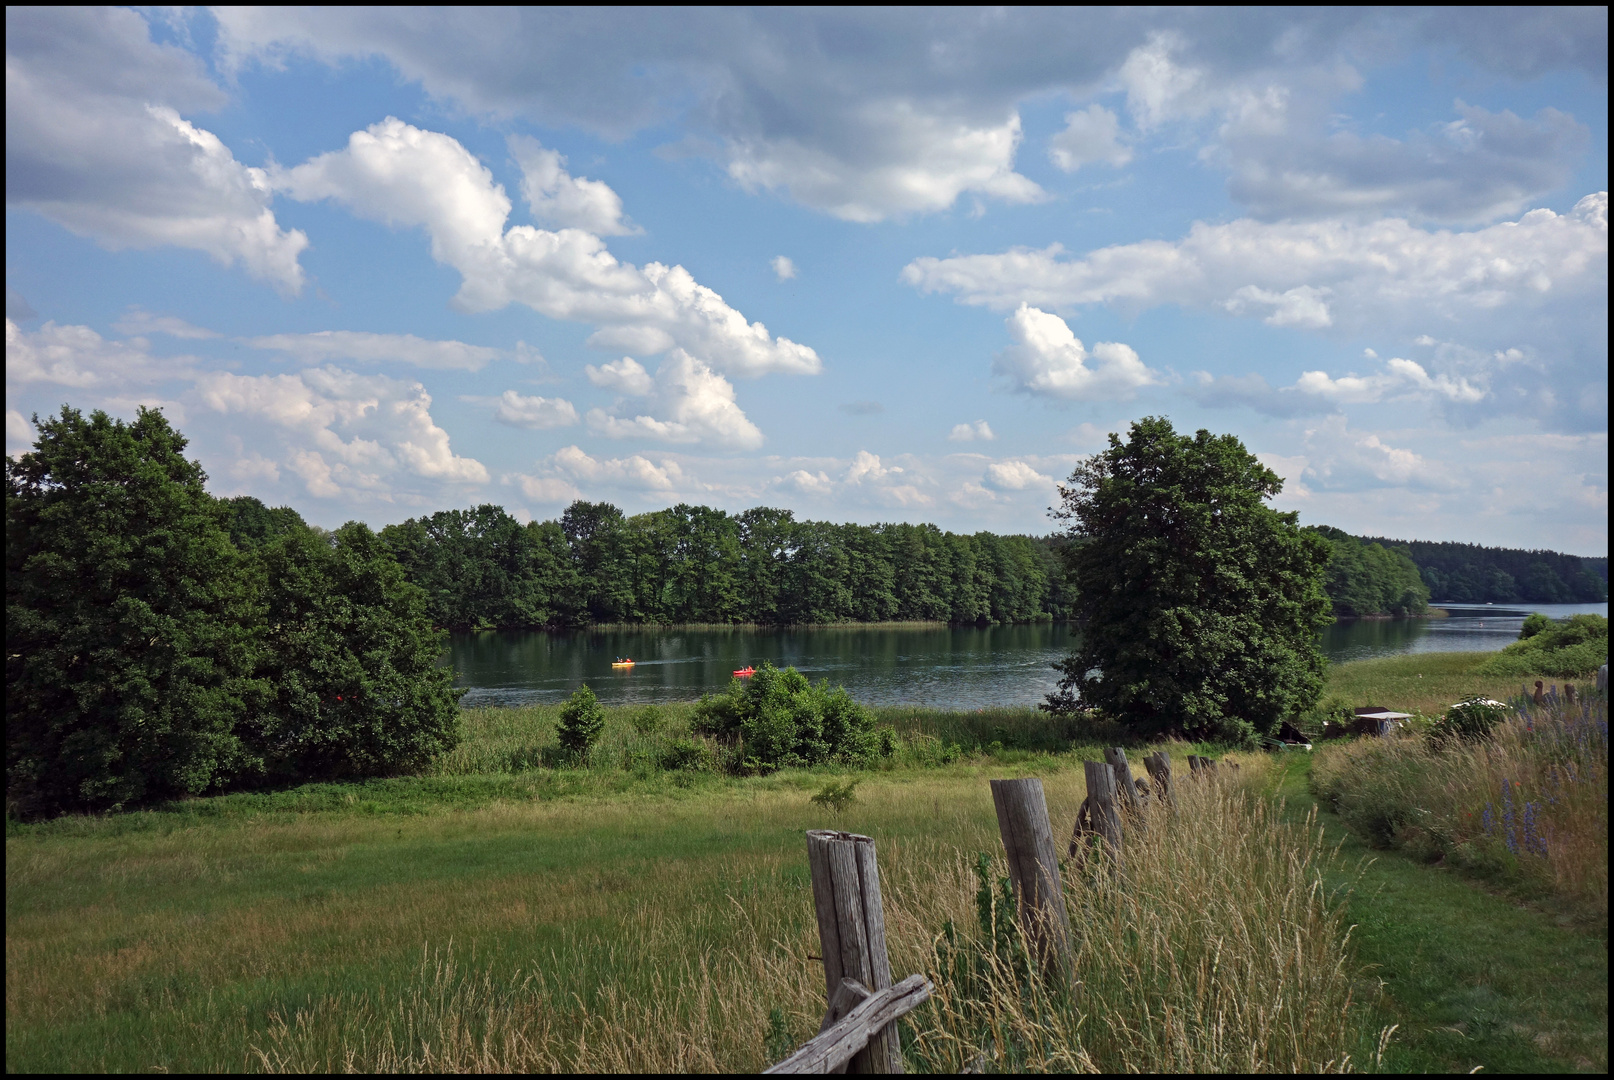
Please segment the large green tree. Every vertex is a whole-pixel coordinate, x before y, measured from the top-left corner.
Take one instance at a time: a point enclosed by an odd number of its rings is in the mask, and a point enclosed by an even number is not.
[[[1090,458],[1060,487],[1062,506],[1055,515],[1068,523],[1077,596],[1072,608],[1082,623],[1081,645],[1058,666],[1064,675],[1045,706],[1056,712],[1090,707],[1142,729],[1178,731],[1195,737],[1242,741],[1274,731],[1279,723],[1316,703],[1324,668],[1317,632],[1331,620],[1323,573],[1331,551],[1323,537],[1300,530],[1294,513],[1279,513],[1264,504],[1283,484],[1232,436],[1179,435],[1165,418],[1149,417],[1132,424],[1126,442],[1112,433],[1108,449]]]
[[[261,549],[268,607],[260,669],[272,698],[242,729],[260,753],[269,777],[295,779],[381,775],[419,768],[458,742],[458,691],[452,687],[453,671],[440,664],[445,634],[434,628],[425,591],[408,581],[383,540],[362,523],[351,522],[332,533],[307,528],[292,531]]]
[[[34,451],[6,463],[6,679],[8,804],[21,814],[34,815],[77,809],[111,809],[160,796],[202,792],[257,766],[233,726],[262,688],[250,678],[258,610],[246,565],[225,531],[229,510],[206,493],[201,465],[184,457],[186,441],[158,411],[142,409],[132,424],[64,407],[58,417],[35,421],[40,435]]]

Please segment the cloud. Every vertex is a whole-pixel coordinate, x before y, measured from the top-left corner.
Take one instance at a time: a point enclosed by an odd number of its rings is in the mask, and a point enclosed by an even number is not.
[[[1404,447],[1392,446],[1375,433],[1350,430],[1345,417],[1336,415],[1325,418],[1304,432],[1305,466],[1301,474],[1308,487],[1319,490],[1355,490],[1374,487],[1402,487],[1418,489],[1449,490],[1458,484],[1450,468],[1444,463],[1432,460]]]
[[[545,149],[534,137],[515,135],[508,139],[509,148],[523,172],[522,192],[534,217],[543,223],[563,228],[577,228],[600,236],[633,234],[643,231],[625,220],[621,198],[604,182],[572,177],[566,170],[566,159],[556,151]]]
[[[820,496],[831,494],[836,486],[827,473],[822,470],[815,472],[797,469],[776,480],[777,486],[789,489],[805,495]]]
[[[961,423],[954,426],[948,436],[949,441],[972,441],[977,440],[990,441],[996,438],[985,419],[972,423]]]
[[[1040,250],[1017,248],[1001,254],[915,259],[903,270],[903,279],[924,293],[950,292],[963,302],[1002,310],[1028,304],[1059,308],[1106,303],[1134,311],[1171,303],[1260,315],[1277,324],[1357,332],[1382,325],[1388,314],[1400,325],[1453,321],[1505,307],[1533,307],[1558,295],[1602,296],[1606,284],[1607,192],[1583,197],[1568,215],[1537,208],[1515,221],[1468,232],[1428,231],[1391,217],[1363,225],[1340,221],[1270,224],[1244,219],[1221,225],[1196,223],[1179,242],[1151,240],[1099,249],[1070,258],[1058,244]]]
[[[1051,478],[1040,473],[1024,461],[1011,460],[1003,462],[996,462],[987,466],[982,482],[986,487],[999,491],[1021,491],[1036,486],[1049,486],[1054,482]]]
[[[641,455],[612,459],[599,459],[592,457],[575,444],[557,451],[547,462],[550,471],[575,483],[636,490],[662,492],[675,490],[686,482],[685,474],[675,459],[665,458],[658,464]]]
[[[771,261],[771,266],[777,278],[781,282],[797,278],[797,268],[789,257],[782,255],[777,255]]]
[[[270,207],[272,196],[265,171],[242,165],[215,135],[183,118],[178,109],[217,109],[226,98],[209,80],[200,61],[179,47],[152,43],[146,21],[135,11],[115,8],[7,8],[7,203],[30,208],[69,230],[113,250],[175,246],[204,252],[224,266],[236,265],[287,294],[300,293],[305,277],[297,259],[309,241],[302,231],[281,229]]]
[[[615,438],[647,438],[670,443],[702,443],[751,450],[762,445],[763,435],[736,404],[734,386],[703,362],[677,348],[662,361],[652,382],[643,368],[630,358],[598,368],[587,368],[589,378],[598,385],[606,385],[646,402],[642,413],[639,405],[621,405],[613,412],[591,409],[587,417],[590,430]]]
[[[1020,117],[1015,112],[996,123],[978,123],[923,109],[908,100],[868,103],[837,118],[847,127],[856,156],[791,137],[729,139],[727,173],[746,190],[785,191],[794,201],[850,222],[873,223],[894,216],[945,210],[966,192],[1014,203],[1036,203],[1048,198],[1041,187],[1012,168],[1021,133]]]
[[[1410,49],[1457,50],[1482,69],[1521,78],[1567,69],[1606,79],[1606,12],[1573,10],[1269,9],[933,9],[918,19],[898,9],[685,9],[637,12],[629,26],[613,11],[326,9],[221,8],[217,15],[217,61],[226,72],[307,57],[337,68],[355,59],[380,59],[442,103],[504,125],[520,118],[547,128],[579,126],[615,142],[648,128],[682,133],[664,152],[712,157],[737,182],[849,220],[872,221],[951,208],[961,196],[1017,202],[1042,198],[1041,189],[1014,169],[1021,104],[1066,94],[1084,103],[1095,94],[1120,88],[1139,131],[1175,146],[1209,137],[1209,156],[1266,208],[1305,203],[1307,185],[1317,183],[1321,207],[1352,201],[1371,212],[1421,213],[1492,205],[1522,184],[1534,198],[1563,155],[1535,161],[1515,146],[1447,151],[1447,178],[1422,154],[1443,150],[1439,129],[1394,141],[1329,144],[1331,117],[1359,81],[1358,66],[1399,63]]]
[[[6,379],[8,386],[42,383],[85,390],[109,391],[189,376],[192,370],[191,358],[157,358],[150,355],[141,342],[110,342],[88,327],[47,322],[36,331],[25,331],[8,317],[6,327]]]
[[[1023,304],[1005,321],[1015,345],[1000,353],[994,365],[994,373],[1007,377],[1017,391],[1071,400],[1128,400],[1142,387],[1161,383],[1160,376],[1142,363],[1135,351],[1122,343],[1098,343],[1090,353],[1059,316]]]
[[[1395,400],[1421,400],[1460,405],[1474,405],[1489,397],[1488,389],[1472,384],[1468,378],[1441,373],[1431,376],[1424,366],[1412,360],[1397,357],[1387,360],[1382,371],[1365,376],[1350,374],[1335,378],[1320,370],[1304,371],[1291,387],[1273,388],[1259,375],[1212,377],[1208,372],[1196,372],[1196,381],[1183,388],[1186,394],[1201,404],[1214,407],[1242,405],[1272,416],[1289,417],[1333,411],[1345,405],[1372,404]]]
[[[6,450],[7,456],[15,459],[32,450],[37,439],[37,434],[31,422],[19,411],[12,409],[6,409]]]
[[[409,334],[391,334],[351,331],[321,331],[312,333],[268,335],[246,339],[246,343],[255,348],[282,352],[306,363],[340,360],[374,363],[400,363],[428,369],[478,371],[491,361],[506,355],[502,350],[451,340],[428,340]]]
[[[1086,109],[1068,113],[1065,118],[1067,127],[1049,140],[1049,160],[1064,172],[1075,172],[1087,164],[1102,163],[1118,168],[1132,161],[1133,151],[1119,140],[1119,120],[1113,112],[1095,104]]]
[[[590,382],[595,385],[632,396],[648,396],[654,390],[654,382],[644,367],[631,357],[624,357],[620,360],[599,366],[585,365],[585,373]]]
[[[614,259],[599,236],[573,227],[550,232],[524,225],[504,229],[512,204],[486,168],[455,139],[389,118],[351,136],[347,147],[274,174],[275,187],[302,201],[333,199],[362,216],[397,227],[424,226],[430,238],[433,258],[460,271],[463,283],[453,302],[467,312],[486,312],[517,301],[550,318],[596,323],[603,327],[589,342],[602,347],[635,347],[646,354],[679,347],[717,370],[743,377],[775,372],[815,375],[822,365],[813,349],[770,334],[761,322],[749,323],[714,291],[698,284],[684,267],[649,263],[641,269]]]
[[[195,326],[175,316],[156,315],[138,307],[133,307],[112,325],[120,333],[132,336],[146,336],[158,334],[181,339],[196,340],[216,339],[222,337],[218,332]]]
[[[563,399],[521,395],[516,390],[506,390],[500,398],[494,414],[495,419],[508,425],[533,429],[546,429],[576,425],[579,421],[577,410],[570,402]]]
[[[398,488],[420,490],[422,480],[435,492],[442,486],[478,485],[488,482],[488,472],[478,461],[453,454],[447,432],[435,424],[429,411],[432,399],[421,384],[378,375],[360,375],[332,366],[293,374],[244,376],[223,372],[206,373],[197,379],[195,394],[205,408],[233,418],[232,423],[255,423],[261,427],[255,446],[280,444],[279,463],[301,478],[308,493],[317,498],[356,497],[392,501]]]

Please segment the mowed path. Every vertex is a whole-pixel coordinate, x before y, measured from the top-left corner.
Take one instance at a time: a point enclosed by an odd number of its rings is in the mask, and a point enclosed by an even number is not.
[[[1576,927],[1569,917],[1492,892],[1468,875],[1415,861],[1398,852],[1372,849],[1327,810],[1319,809],[1328,836],[1343,841],[1342,854],[1353,867],[1368,859],[1350,901],[1353,938],[1368,976],[1383,981],[1382,1023],[1399,1025],[1384,1055],[1383,1069],[1398,1072],[1528,1072],[1607,1071],[1608,953],[1606,938]],[[1317,803],[1306,787],[1310,761],[1292,761],[1280,789],[1297,813]]]

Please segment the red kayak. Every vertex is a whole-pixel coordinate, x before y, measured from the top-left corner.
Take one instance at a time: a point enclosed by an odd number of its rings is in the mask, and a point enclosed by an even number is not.
[[[733,676],[743,678],[749,677],[755,674],[755,667],[747,665],[747,667],[740,669],[733,670]]]

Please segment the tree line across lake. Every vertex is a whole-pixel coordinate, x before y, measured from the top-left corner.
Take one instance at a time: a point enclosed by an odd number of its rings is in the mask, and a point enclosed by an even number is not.
[[[760,506],[737,514],[687,504],[631,516],[609,504],[578,501],[555,520],[522,524],[497,505],[442,511],[384,528],[379,535],[410,578],[425,591],[431,616],[438,626],[454,629],[572,628],[601,623],[815,624],[841,622],[932,621],[977,625],[1068,620],[1076,597],[1063,537],[946,533],[933,525],[836,523],[797,520],[791,511]],[[1430,585],[1441,572],[1418,565],[1407,544],[1358,538],[1332,527],[1314,526],[1331,547],[1325,584],[1336,617],[1423,615],[1431,598],[1459,600]],[[1515,592],[1505,599],[1542,602],[1607,599],[1603,579],[1574,556],[1475,548],[1535,568],[1520,577],[1552,586],[1544,592]],[[243,496],[227,500],[232,538],[247,549],[303,522],[295,511]],[[1568,590],[1560,573],[1567,573],[1577,588]]]

